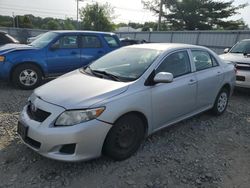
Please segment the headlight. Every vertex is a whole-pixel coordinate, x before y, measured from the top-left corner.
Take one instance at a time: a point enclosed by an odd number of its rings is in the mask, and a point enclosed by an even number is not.
[[[5,56],[0,56],[0,62],[4,62],[5,58]]]
[[[102,114],[102,113],[105,109],[104,107],[100,107],[100,108],[91,109],[83,110],[72,110],[66,111],[60,115],[57,119],[55,123],[55,126],[70,126],[74,125],[88,121],[92,120],[96,118]]]

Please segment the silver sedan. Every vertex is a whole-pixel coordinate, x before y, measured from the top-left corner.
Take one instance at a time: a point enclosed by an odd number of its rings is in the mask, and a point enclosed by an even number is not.
[[[121,48],[102,57],[88,66],[64,75],[36,89],[28,100],[28,104],[24,107],[20,115],[18,126],[18,132],[25,144],[42,155],[56,160],[71,161],[85,160],[98,157],[103,154],[115,160],[122,160],[128,158],[137,151],[145,137],[156,131],[202,112],[210,109],[217,115],[221,115],[226,109],[229,97],[234,87],[235,79],[234,65],[223,63],[214,52],[204,47],[181,44],[143,44]]]

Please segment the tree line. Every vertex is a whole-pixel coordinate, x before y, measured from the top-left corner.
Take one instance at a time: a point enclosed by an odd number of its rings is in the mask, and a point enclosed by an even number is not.
[[[13,27],[50,30],[72,30],[77,29],[103,31],[114,31],[116,28],[129,26],[136,29],[140,28],[144,31],[148,31],[160,29],[161,31],[176,30],[227,30],[248,29],[248,25],[242,19],[236,20],[230,20],[231,17],[237,14],[239,10],[249,5],[247,3],[236,6],[233,5],[233,0],[225,2],[212,0],[143,0],[144,9],[148,9],[157,15],[162,14],[162,20],[159,28],[157,22],[134,23],[136,22],[114,24],[113,19],[114,9],[108,3],[104,4],[96,3],[87,5],[83,8],[79,10],[80,18],[79,23],[71,18],[62,19],[58,19],[50,17],[44,18],[38,17],[31,14],[15,16],[14,18],[9,16],[0,16],[0,27]]]

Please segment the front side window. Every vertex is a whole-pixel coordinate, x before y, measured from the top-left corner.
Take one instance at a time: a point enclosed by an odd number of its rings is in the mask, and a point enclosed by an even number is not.
[[[86,36],[81,36],[81,47],[84,48],[100,48],[102,47],[100,39],[96,36],[88,35],[84,35]]]
[[[196,71],[198,71],[206,69],[213,67],[214,62],[212,61],[211,57],[207,52],[198,50],[193,50],[191,51],[192,53],[193,59],[196,69]]]
[[[176,77],[187,74],[191,72],[190,62],[189,57],[187,51],[179,51],[181,52],[177,52],[173,53],[166,57],[157,69],[156,72],[168,72],[172,73],[174,77]]]
[[[76,35],[72,35],[67,36],[64,36],[58,39],[55,44],[57,46],[61,49],[67,49],[78,48],[77,37]]]

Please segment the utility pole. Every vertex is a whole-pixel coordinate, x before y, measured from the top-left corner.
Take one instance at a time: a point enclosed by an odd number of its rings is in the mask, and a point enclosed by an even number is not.
[[[83,0],[76,0],[77,2],[77,29],[81,29],[79,27],[79,1],[82,1],[83,3]]]
[[[12,12],[13,20],[13,27],[15,27],[15,17],[14,12]]]
[[[157,31],[160,31],[161,25],[162,9],[163,5],[163,0],[160,0],[160,7],[159,16],[158,20]]]
[[[17,25],[16,23],[18,29],[19,26],[19,20],[18,15],[16,15]]]

